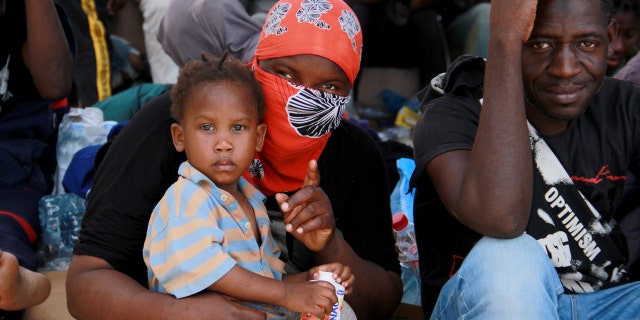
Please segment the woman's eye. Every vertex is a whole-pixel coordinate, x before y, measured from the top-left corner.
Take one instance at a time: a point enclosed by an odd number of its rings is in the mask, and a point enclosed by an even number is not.
[[[322,87],[323,90],[337,90],[337,87],[335,85],[331,84],[324,84]]]
[[[293,81],[293,76],[290,74],[286,72],[280,71],[282,72],[278,72],[278,75],[281,77],[290,81]]]

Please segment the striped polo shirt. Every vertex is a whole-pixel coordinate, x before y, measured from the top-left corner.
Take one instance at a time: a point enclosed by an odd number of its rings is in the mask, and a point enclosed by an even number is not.
[[[266,277],[281,280],[284,264],[279,258],[280,250],[270,232],[269,220],[264,203],[266,197],[243,178],[239,180],[239,188],[254,210],[261,240],[261,246],[259,247],[249,221],[236,199],[227,192],[219,188],[207,177],[186,161],[179,168],[179,178],[166,192],[154,209],[150,219],[143,251],[144,260],[148,268],[149,285],[154,291],[170,293],[178,298],[190,296],[207,288],[231,270],[236,264],[250,271]],[[267,306],[251,305],[261,310]]]

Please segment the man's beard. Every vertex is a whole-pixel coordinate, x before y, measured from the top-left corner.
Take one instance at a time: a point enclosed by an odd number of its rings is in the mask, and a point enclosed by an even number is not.
[[[554,115],[550,114],[544,107],[539,104],[534,100],[529,99],[529,97],[525,95],[525,104],[526,104],[534,108],[540,112],[546,117],[555,121],[569,121],[573,120],[577,118],[584,113],[587,107],[586,103],[583,105],[579,114],[575,116],[561,117]]]
[[[605,81],[600,81],[597,89],[587,100],[582,107],[580,113],[575,116],[571,117],[561,117],[555,116],[551,114],[542,106],[534,100],[529,98],[527,94],[524,95],[525,100],[525,104],[530,106],[538,110],[546,117],[553,120],[558,121],[569,121],[573,120],[577,118],[581,115],[585,113],[587,106],[591,100],[601,89]]]

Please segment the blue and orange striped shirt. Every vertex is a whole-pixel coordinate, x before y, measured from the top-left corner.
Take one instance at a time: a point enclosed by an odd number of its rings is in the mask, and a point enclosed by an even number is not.
[[[167,191],[152,213],[143,250],[144,260],[148,268],[149,285],[154,291],[170,293],[178,298],[190,296],[207,288],[231,270],[236,264],[250,271],[266,277],[281,280],[284,267],[284,263],[279,259],[280,251],[270,231],[269,218],[264,204],[265,196],[243,178],[240,178],[238,187],[254,209],[262,245],[259,247],[249,221],[238,202],[231,194],[219,188],[207,177],[187,162],[183,162],[178,172],[180,177]],[[264,311],[278,313],[273,306],[251,304],[259,309],[271,309]]]

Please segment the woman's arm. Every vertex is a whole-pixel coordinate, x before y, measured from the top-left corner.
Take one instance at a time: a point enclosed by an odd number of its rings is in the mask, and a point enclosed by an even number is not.
[[[209,292],[182,299],[175,299],[172,295],[158,293],[148,290],[126,275],[115,270],[103,259],[84,255],[74,255],[67,276],[66,288],[68,304],[68,308],[72,316],[77,319],[200,319],[265,319],[266,315],[256,310],[240,306],[219,294]]]
[[[330,261],[336,261],[350,267],[352,272],[357,278],[353,286],[353,293],[345,297],[350,306],[354,309],[359,319],[388,319],[397,307],[402,296],[403,290],[402,282],[398,273],[385,270],[380,266],[370,261],[362,259],[356,253],[342,237],[338,236],[323,250],[315,253],[314,257],[318,263],[327,263]]]
[[[306,186],[288,198],[283,193],[276,196],[285,215],[285,224],[289,220],[286,214],[301,206],[305,207],[299,211],[289,231],[308,248],[313,251],[316,263],[321,264],[333,262],[339,262],[351,268],[351,272],[359,279],[353,284],[353,293],[345,298],[357,314],[358,318],[367,319],[388,319],[398,305],[403,291],[401,278],[398,273],[385,270],[380,266],[370,261],[362,259],[341,236],[335,234],[335,222],[331,205],[326,194],[318,186]],[[298,232],[298,226],[303,226],[302,233]]]

